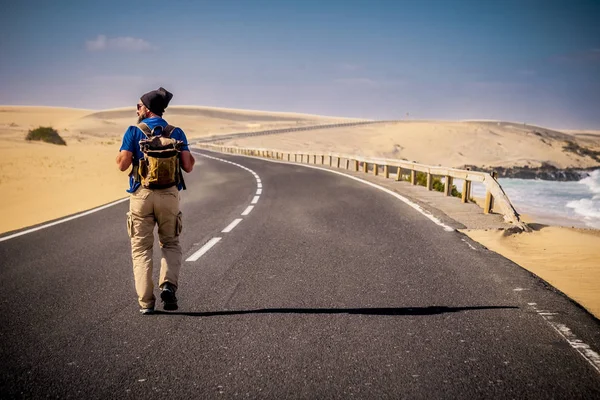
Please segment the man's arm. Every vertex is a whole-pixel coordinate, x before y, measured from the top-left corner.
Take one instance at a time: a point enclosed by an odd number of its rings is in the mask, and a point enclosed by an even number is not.
[[[127,150],[121,150],[117,156],[116,161],[117,164],[120,170],[121,171],[125,171],[131,166],[133,158],[133,153]]]
[[[192,172],[195,162],[195,160],[193,156],[190,151],[181,151],[180,155],[181,157],[181,168],[187,173],[188,173]]]

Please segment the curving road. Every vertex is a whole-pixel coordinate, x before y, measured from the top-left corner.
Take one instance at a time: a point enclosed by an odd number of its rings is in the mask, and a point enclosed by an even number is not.
[[[447,231],[391,195],[360,182],[314,168],[201,151],[194,173],[187,175],[188,190],[183,193],[184,231],[182,239],[185,260],[178,294],[180,310],[151,316],[139,315],[134,292],[129,245],[125,227],[126,201],[87,215],[5,240],[9,235],[0,236],[0,317],[1,359],[0,392],[3,398],[224,398],[473,398],[600,398],[600,323],[573,303],[519,267],[455,231]]]

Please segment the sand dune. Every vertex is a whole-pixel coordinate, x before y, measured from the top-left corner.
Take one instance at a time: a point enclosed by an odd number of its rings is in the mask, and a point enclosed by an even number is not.
[[[229,141],[228,143],[246,147],[276,147],[283,150],[315,150],[330,151],[334,148],[337,152],[367,156],[403,159],[433,165],[456,167],[467,165],[475,165],[483,168],[522,166],[538,167],[543,163],[549,163],[559,168],[600,166],[600,163],[589,157],[585,157],[563,150],[563,146],[569,141],[579,141],[578,137],[553,130],[533,126],[503,122],[451,122],[429,121],[404,121],[392,123],[300,132],[293,132],[267,137],[251,137]],[[595,142],[600,146],[600,137]]]

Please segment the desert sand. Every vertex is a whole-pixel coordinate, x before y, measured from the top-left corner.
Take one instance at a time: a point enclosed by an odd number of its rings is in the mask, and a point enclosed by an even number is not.
[[[100,111],[44,107],[0,106],[0,189],[4,200],[0,207],[0,234],[82,211],[126,197],[127,173],[118,171],[115,161],[123,134],[127,127],[137,121],[134,107]],[[227,142],[234,145],[291,150],[329,151],[368,156],[404,159],[437,165],[457,167],[466,164],[485,166],[539,165],[549,161],[558,167],[585,167],[597,165],[594,160],[563,151],[562,147],[567,140],[600,149],[600,136],[593,132],[574,131],[567,133],[541,128],[501,122],[475,122],[403,121],[399,122],[339,129],[326,129],[238,139]],[[600,317],[600,291],[593,289],[600,286],[600,231],[534,225],[534,232],[505,236],[499,231],[467,231],[469,236],[541,277]],[[181,126],[190,139],[228,133],[264,130],[279,127],[305,126],[353,121],[349,119],[300,114],[188,106],[171,106],[164,115],[171,124]],[[28,131],[39,126],[53,126],[67,142],[67,147],[25,140]]]

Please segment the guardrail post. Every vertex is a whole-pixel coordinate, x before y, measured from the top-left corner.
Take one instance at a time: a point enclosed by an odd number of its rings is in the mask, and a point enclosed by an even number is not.
[[[355,170],[355,171],[359,171],[359,164],[358,160],[354,160]]]
[[[494,203],[494,198],[490,191],[488,189],[486,192],[486,196],[484,210],[484,214],[488,214],[492,211]],[[491,175],[493,179],[496,179],[498,175],[496,171],[492,171]]]
[[[410,176],[410,180],[412,185],[417,185],[416,172],[415,170],[411,170]]]
[[[446,175],[445,178],[445,183],[444,192],[445,196],[450,196],[452,192],[452,188],[453,180],[451,176]]]
[[[373,166],[373,173],[376,177],[378,174],[378,164],[374,163]]]
[[[430,192],[432,189],[432,177],[431,173],[428,172],[427,175],[427,188]]]
[[[401,167],[397,167],[397,170],[396,181],[401,181],[402,177],[402,169]]]
[[[313,165],[314,163],[316,166],[317,162],[316,159],[317,161],[317,156],[315,155],[313,155]]]
[[[470,196],[471,185],[471,181],[467,180],[465,180],[463,186],[462,194],[462,198],[461,199],[462,203],[467,203]]]
[[[323,155],[321,155],[321,165],[324,165],[325,164],[324,160],[325,156]]]
[[[333,158],[330,154],[329,159],[329,166],[331,167],[332,166],[332,162]]]
[[[368,172],[368,163],[365,161],[363,161],[363,172],[366,173]]]
[[[389,167],[388,165],[384,165],[384,176],[386,179],[389,178]]]
[[[340,157],[337,157],[337,167],[339,170],[341,161]]]

